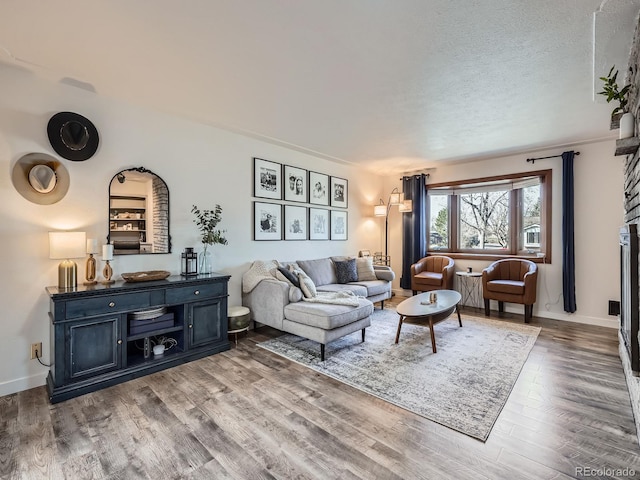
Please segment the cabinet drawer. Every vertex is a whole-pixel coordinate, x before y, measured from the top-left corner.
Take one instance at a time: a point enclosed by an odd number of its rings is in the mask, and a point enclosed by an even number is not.
[[[140,292],[128,294],[103,296],[97,298],[79,299],[66,302],[66,318],[70,319],[110,313],[115,312],[128,311],[148,307],[152,305],[151,296],[151,292]]]
[[[219,296],[225,294],[225,284],[221,283],[215,283],[209,284],[192,285],[192,286],[167,289],[166,294],[166,300],[167,304],[181,303],[193,301]]]

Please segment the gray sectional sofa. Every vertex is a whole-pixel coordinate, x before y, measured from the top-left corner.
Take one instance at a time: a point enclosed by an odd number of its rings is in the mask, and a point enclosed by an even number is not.
[[[371,323],[370,316],[374,309],[373,302],[380,302],[384,307],[384,300],[391,298],[391,283],[394,278],[394,272],[387,266],[373,266],[375,281],[369,272],[360,276],[365,279],[342,283],[338,281],[335,262],[345,261],[345,257],[333,257],[280,263],[281,267],[292,265],[303,270],[313,282],[318,292],[353,292],[357,297],[357,305],[349,305],[322,303],[312,303],[304,300],[298,289],[279,275],[280,281],[274,273],[273,278],[264,278],[248,292],[243,286],[243,305],[250,308],[252,319],[257,323],[270,326],[279,330],[307,338],[320,343],[321,361],[324,361],[325,344],[361,329],[363,342],[365,337],[365,330]],[[243,275],[243,285],[247,279]]]

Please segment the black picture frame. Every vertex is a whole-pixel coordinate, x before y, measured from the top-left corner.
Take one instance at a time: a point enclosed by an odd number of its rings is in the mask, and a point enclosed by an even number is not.
[[[254,201],[254,241],[273,241],[282,240],[282,227],[283,223],[282,212],[282,205],[273,203]]]
[[[284,205],[284,240],[288,241],[307,240],[309,230],[308,225],[308,220],[309,216],[307,207],[294,205]]]
[[[309,171],[309,179],[308,183],[309,187],[309,204],[329,206],[330,201],[329,190],[329,175],[324,174],[312,171]]]
[[[343,241],[348,239],[348,212],[343,210],[331,210],[331,216],[330,220],[331,232],[330,238],[333,240]]]
[[[254,197],[281,200],[283,187],[282,177],[282,165],[279,163],[254,157],[253,186],[253,191]]]
[[[338,177],[334,177],[332,176],[330,180],[330,198],[332,207],[344,208],[348,208],[348,180]]]
[[[283,172],[283,180],[284,200],[293,202],[308,203],[308,171],[305,169],[288,165],[284,165]]]
[[[309,210],[309,240],[330,240],[330,216],[329,214],[330,210],[310,207]]]

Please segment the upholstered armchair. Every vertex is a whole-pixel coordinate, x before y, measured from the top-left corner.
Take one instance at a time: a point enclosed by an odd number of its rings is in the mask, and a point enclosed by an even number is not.
[[[504,302],[524,304],[525,323],[529,323],[532,317],[533,305],[536,301],[537,279],[537,266],[534,262],[523,259],[502,259],[493,263],[482,272],[483,295],[485,306],[485,315],[490,317],[490,300],[498,301],[499,312],[504,312]]]
[[[454,262],[450,257],[443,256],[431,255],[423,258],[411,266],[411,286],[414,296],[418,292],[424,292],[441,289],[453,290]]]

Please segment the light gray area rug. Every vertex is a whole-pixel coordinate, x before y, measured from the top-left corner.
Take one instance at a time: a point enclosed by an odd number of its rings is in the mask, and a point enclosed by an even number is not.
[[[435,326],[437,353],[432,353],[429,328],[417,325],[403,324],[399,344],[394,344],[399,315],[393,309],[376,310],[372,316],[372,324],[366,331],[366,341],[362,344],[360,330],[326,345],[326,362],[320,362],[320,349],[318,343],[290,334],[263,342],[259,346],[424,417],[482,441],[486,441],[540,332],[538,327],[462,315],[463,328],[459,327],[455,314]]]

